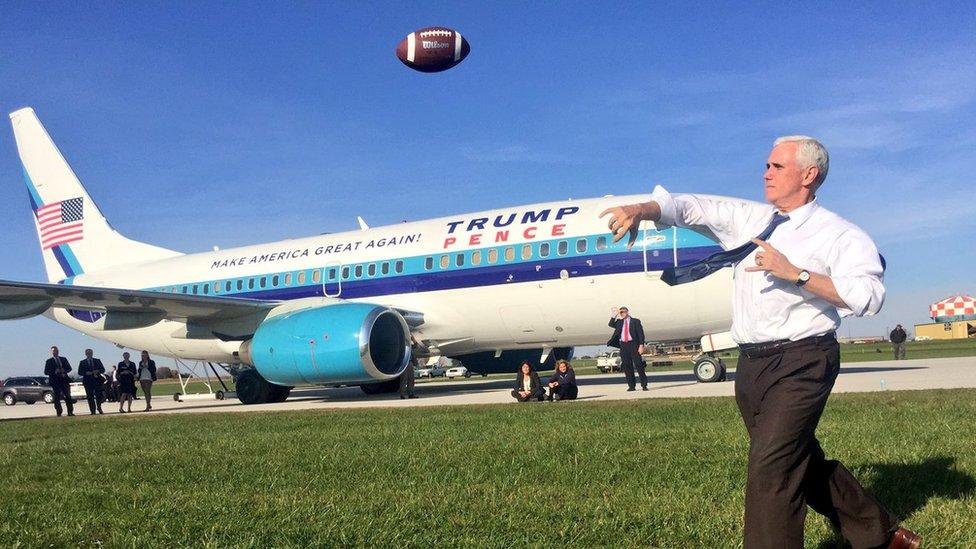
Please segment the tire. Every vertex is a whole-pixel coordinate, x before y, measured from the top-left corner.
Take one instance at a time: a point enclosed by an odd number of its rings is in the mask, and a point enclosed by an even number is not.
[[[719,381],[723,378],[725,371],[724,365],[720,359],[714,357],[706,356],[700,358],[694,362],[694,373],[698,382],[703,383],[710,383]]]
[[[45,391],[42,395],[42,399],[45,403],[49,404],[53,404],[54,401],[53,392],[49,391]]]
[[[11,393],[7,393],[3,395],[4,404],[8,406],[12,406],[16,404],[17,400],[15,395]]]
[[[225,399],[225,395],[223,391],[217,391],[215,394],[215,399],[218,400],[223,400]]]
[[[472,375],[470,371],[469,371],[464,374],[465,379],[466,378],[468,378],[472,377]]]
[[[393,393],[399,391],[399,378],[394,378],[394,379],[382,382],[370,384],[365,384],[360,386],[361,390],[367,395],[384,394]]]
[[[284,402],[288,397],[293,387],[283,386],[269,383],[269,402],[276,403]]]
[[[269,402],[271,388],[269,383],[255,370],[249,369],[240,373],[236,380],[236,393],[239,400],[245,405],[256,404],[261,404]]]

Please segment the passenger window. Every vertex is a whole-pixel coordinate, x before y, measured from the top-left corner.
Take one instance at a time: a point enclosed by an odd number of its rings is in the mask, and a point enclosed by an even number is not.
[[[372,277],[376,275],[376,264],[375,264],[370,263],[367,269],[367,273],[369,277]]]
[[[303,285],[305,283],[306,279],[306,273],[305,271],[301,271],[300,273],[299,271],[297,278],[297,282],[299,285]]]
[[[545,258],[549,256],[550,252],[550,244],[548,243],[542,243],[540,244],[539,253],[540,257]]]
[[[433,269],[433,258],[431,257],[426,257],[425,260],[425,269],[429,271]]]
[[[182,292],[180,293],[187,294],[188,292],[188,287],[186,286],[182,286]]]
[[[505,261],[514,261],[515,257],[515,251],[513,247],[509,247],[505,249],[504,257]]]
[[[350,268],[347,266],[342,268],[342,278],[344,279],[348,279],[350,275]]]
[[[198,285],[193,285],[192,288],[192,292],[195,296],[198,292]]]
[[[396,260],[394,268],[396,273],[401,274],[399,273],[403,273],[404,269],[404,262],[401,260]]]
[[[284,281],[286,287],[287,286],[291,286],[292,284],[292,274],[290,273],[286,273]]]
[[[355,266],[355,277],[360,279],[363,275],[363,267],[362,265],[359,265]]]
[[[321,270],[317,269],[312,272],[312,282],[315,283],[319,283],[321,282],[322,274]]]
[[[529,244],[525,244],[522,248],[521,256],[523,260],[527,260],[531,259],[532,255],[532,246]]]
[[[587,249],[587,240],[585,239],[578,239],[576,245],[576,249],[577,253],[585,253]]]
[[[381,274],[384,275],[388,275],[390,271],[390,266],[389,262],[383,262],[381,265]]]
[[[449,266],[449,256],[443,254],[440,258],[440,268],[443,269],[447,269]]]
[[[272,285],[273,287],[277,287],[279,284],[279,275],[274,275],[272,278]]]
[[[239,279],[238,279],[236,284],[238,292],[239,291],[243,289],[243,280]]]
[[[210,288],[210,284],[208,283],[203,285],[203,293],[205,294],[209,294]]]
[[[252,278],[248,280],[248,289],[254,289],[255,284],[255,280]]]
[[[330,268],[328,272],[328,280],[333,281],[336,279],[337,273],[337,269],[335,268]]]
[[[458,253],[455,258],[455,262],[456,266],[461,267],[464,265],[464,260],[465,258],[463,253]]]
[[[221,292],[221,283],[219,282],[214,282],[213,285],[213,289],[216,294],[222,293]]]
[[[471,264],[474,266],[481,265],[482,253],[479,249],[479,251],[476,251],[472,252],[471,260]]]
[[[597,238],[596,247],[597,250],[603,250],[607,248],[607,238],[603,236],[601,236]]]
[[[498,259],[498,252],[496,249],[492,249],[488,251],[487,258],[489,264],[493,264],[497,263]]]
[[[566,255],[568,252],[568,242],[564,240],[558,243],[557,251],[558,255]]]
[[[267,282],[266,277],[261,277],[259,283],[261,288],[265,288],[267,284],[266,285]]]

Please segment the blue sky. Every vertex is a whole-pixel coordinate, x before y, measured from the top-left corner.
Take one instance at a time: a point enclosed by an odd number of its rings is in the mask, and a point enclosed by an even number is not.
[[[895,323],[925,322],[928,303],[956,292],[976,293],[972,168],[976,155],[976,8],[955,3],[827,3],[726,5],[702,3],[597,5],[590,3],[390,4],[262,3],[226,4],[4,2],[0,9],[0,108],[5,112],[32,105],[107,217],[126,236],[189,252],[355,228],[357,213],[374,225],[537,201],[645,192],[658,182],[675,191],[721,194],[761,200],[763,167],[771,142],[778,134],[818,135],[832,152],[831,172],[818,200],[871,232],[888,260],[888,300],[880,316],[846,323],[843,333],[878,334]],[[0,135],[0,279],[43,280],[44,275],[12,134],[5,119]],[[117,351],[42,319],[0,323],[1,376],[38,370],[51,343],[60,343],[68,358],[79,358],[85,345],[112,359]],[[394,57],[394,46],[412,29],[443,24],[460,30],[472,45],[470,57],[452,71],[434,75],[411,72]]]

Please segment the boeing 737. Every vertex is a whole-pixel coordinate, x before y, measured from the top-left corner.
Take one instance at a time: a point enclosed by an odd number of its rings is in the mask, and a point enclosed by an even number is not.
[[[48,283],[0,281],[0,320],[44,315],[68,327],[119,346],[187,360],[215,362],[234,367],[237,396],[244,404],[283,401],[294,385],[360,385],[366,393],[393,391],[415,353],[456,358],[476,373],[514,372],[522,359],[549,366],[555,358],[571,356],[574,346],[603,344],[609,335],[607,320],[614,305],[626,305],[643,320],[648,341],[686,340],[729,341],[727,331],[731,323],[731,268],[691,284],[670,287],[659,280],[663,268],[695,261],[721,249],[715,241],[692,230],[642,226],[633,249],[614,239],[599,216],[606,208],[642,200],[639,196],[608,197],[521,206],[372,228],[361,221],[359,230],[188,255],[125,238],[110,225],[29,107],[10,114]],[[697,362],[696,373],[702,382],[722,379],[724,368],[719,360],[705,356]]]

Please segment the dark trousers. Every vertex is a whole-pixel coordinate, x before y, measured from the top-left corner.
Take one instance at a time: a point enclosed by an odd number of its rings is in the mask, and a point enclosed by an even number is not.
[[[96,411],[100,412],[102,411],[101,407],[104,400],[103,384],[95,382],[85,382],[83,383],[89,408],[92,415],[96,414]]]
[[[532,393],[524,397],[520,395],[518,390],[512,390],[511,395],[519,402],[528,402],[534,400],[542,401],[544,397],[544,393],[540,388],[536,393]]]
[[[644,363],[642,358],[638,351],[638,346],[636,342],[632,341],[628,342],[621,342],[620,347],[621,369],[624,371],[627,382],[629,388],[635,388],[636,383],[635,376],[635,368],[637,369],[642,387],[647,388],[647,380]]]
[[[578,395],[578,385],[560,385],[549,389],[550,393],[549,398],[559,400],[569,400],[576,399]]]
[[[53,385],[52,386],[53,402],[57,416],[61,416],[63,412],[60,400],[64,399],[68,414],[73,414],[73,405],[70,393],[70,388],[68,383],[58,383]]]
[[[735,378],[736,400],[750,438],[745,504],[744,548],[802,548],[806,505],[828,518],[854,548],[873,547],[886,543],[897,526],[897,520],[874,500],[840,462],[827,460],[814,434],[839,370],[839,346],[834,339],[757,358],[740,355]]]

